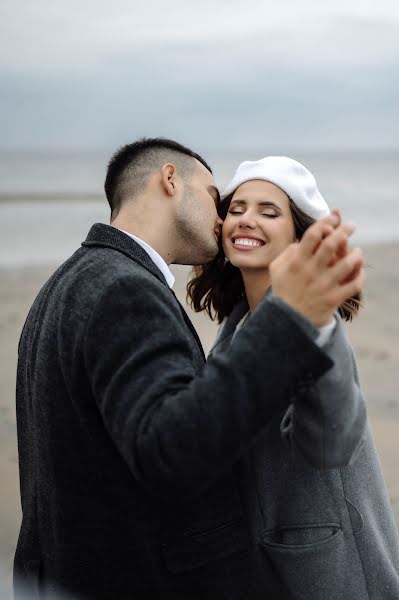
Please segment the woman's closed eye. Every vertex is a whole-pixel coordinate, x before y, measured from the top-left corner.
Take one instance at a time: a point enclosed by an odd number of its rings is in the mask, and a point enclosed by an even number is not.
[[[229,209],[228,213],[234,215],[241,215],[245,214],[245,211],[234,209],[230,210]],[[275,218],[280,215],[275,213],[260,213],[261,216],[263,216],[271,218]]]
[[[263,212],[259,211],[258,214],[260,216],[273,219],[279,217],[280,213],[274,210],[269,208],[268,210],[271,210],[271,212]],[[228,210],[228,214],[235,216],[241,216],[245,214],[246,210],[240,207],[234,207]]]

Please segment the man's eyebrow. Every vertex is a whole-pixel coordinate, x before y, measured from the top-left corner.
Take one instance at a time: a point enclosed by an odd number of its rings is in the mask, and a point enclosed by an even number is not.
[[[217,187],[213,185],[209,185],[207,189],[211,194],[213,193],[216,197],[216,203],[217,205],[221,202],[220,193]]]
[[[260,201],[256,203],[259,206],[264,206],[273,207],[278,209],[281,210],[281,207],[277,204],[271,201]],[[243,199],[238,199],[236,200],[232,200],[231,204],[247,205],[247,201]]]

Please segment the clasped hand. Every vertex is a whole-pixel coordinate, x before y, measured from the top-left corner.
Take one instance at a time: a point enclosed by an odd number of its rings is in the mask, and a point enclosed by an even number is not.
[[[352,224],[342,223],[339,210],[334,210],[330,215],[315,223],[307,229],[300,241],[289,245],[270,265],[271,284],[273,292],[318,327],[324,326],[332,320],[334,313],[343,302],[362,290],[365,280],[365,273],[363,267],[363,257],[360,247],[350,248],[348,242],[355,228]]]

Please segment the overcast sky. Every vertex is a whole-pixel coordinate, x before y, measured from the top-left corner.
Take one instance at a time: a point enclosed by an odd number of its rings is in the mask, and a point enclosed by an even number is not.
[[[142,135],[167,135],[194,146],[199,150],[274,149],[399,149],[399,0],[279,0],[274,2],[250,0],[245,3],[231,0],[191,2],[187,0],[113,0],[89,0],[84,3],[76,0],[3,0],[0,9],[0,149],[108,150]]]

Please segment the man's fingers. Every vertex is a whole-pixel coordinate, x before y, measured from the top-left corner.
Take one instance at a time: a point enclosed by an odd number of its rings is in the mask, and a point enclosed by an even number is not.
[[[338,259],[343,258],[348,252],[348,238],[344,238],[339,245],[337,250],[336,255]]]
[[[329,269],[334,281],[342,284],[348,282],[356,277],[363,265],[363,258],[361,248],[354,248],[343,258],[338,261],[334,266]]]
[[[348,251],[348,239],[344,239],[339,245],[337,251],[333,256],[328,264],[328,267],[334,266],[340,259],[347,255]]]
[[[337,216],[338,220],[336,224],[336,226],[338,226],[340,225],[342,220],[341,215],[340,209],[336,208],[335,208],[331,210],[331,214]]]
[[[362,288],[363,289],[366,278],[366,274],[364,269],[362,268],[356,278],[347,283],[340,286],[337,293],[336,306],[341,305],[344,301],[361,292]]]
[[[327,229],[326,227],[325,233],[323,237],[323,239],[332,233],[335,229],[341,225],[341,214],[339,209],[335,208],[331,210],[332,215],[337,217],[337,220],[335,224],[333,224],[332,229],[330,225],[329,224]],[[315,252],[316,252],[320,244],[318,244],[314,251]]]
[[[342,224],[320,243],[320,245],[315,254],[315,263],[320,267],[327,267],[333,260],[339,249],[342,249],[347,242],[349,237],[353,232],[356,227],[352,224]]]
[[[322,241],[324,237],[331,235],[334,230],[334,227],[338,226],[341,217],[334,213],[310,226],[305,232],[299,243],[299,250],[302,258],[305,259],[313,255]]]
[[[350,272],[348,276],[340,283],[344,284],[347,283],[351,281],[357,277],[363,267],[363,261],[362,261],[357,264],[356,265],[352,272]]]

